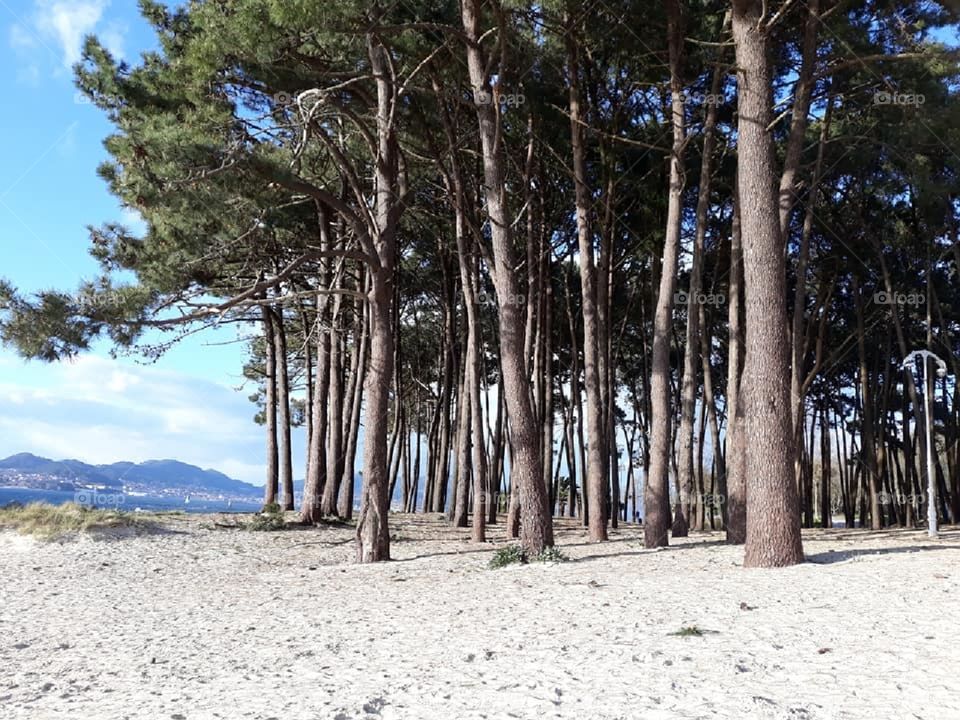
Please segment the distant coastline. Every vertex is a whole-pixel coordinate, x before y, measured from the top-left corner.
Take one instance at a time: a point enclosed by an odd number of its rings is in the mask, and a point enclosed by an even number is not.
[[[249,502],[191,498],[189,503],[185,502],[186,498],[158,497],[108,492],[52,490],[16,487],[0,487],[0,507],[13,503],[27,504],[33,502],[44,502],[57,505],[69,502],[79,502],[89,506],[127,511],[164,511],[179,510],[192,513],[229,512],[255,512],[260,510],[261,504]]]

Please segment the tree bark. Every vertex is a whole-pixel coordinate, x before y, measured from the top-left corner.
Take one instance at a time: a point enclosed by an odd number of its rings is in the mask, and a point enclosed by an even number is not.
[[[672,336],[674,298],[682,217],[682,201],[684,169],[683,156],[686,142],[684,116],[683,87],[680,71],[683,37],[680,21],[681,10],[678,0],[666,0],[667,11],[673,141],[670,162],[670,182],[666,228],[658,295],[655,314],[652,356],[650,466],[644,493],[644,504],[646,516],[644,527],[644,543],[647,549],[669,545],[668,532],[670,526],[669,477],[672,431],[670,347]]]
[[[763,24],[761,0],[733,0],[733,25],[738,71],[738,165],[741,198],[751,198],[741,208],[746,299],[746,357],[742,382],[748,446],[747,459],[747,527],[744,565],[751,567],[777,567],[803,562],[794,464],[795,445],[793,441],[790,395],[790,364],[786,334],[785,265],[777,208],[775,156],[769,128],[772,120],[772,67],[768,54],[768,36]]]
[[[327,473],[321,501],[321,513],[325,516],[338,516],[337,502],[343,470],[343,429],[342,425],[343,407],[342,339],[339,321],[340,299],[338,296],[334,303],[333,314],[333,325],[330,335],[330,352],[327,418],[328,435],[326,446],[326,465]]]
[[[356,361],[351,360],[351,392],[348,396],[351,402],[346,431],[347,438],[338,503],[338,515],[345,519],[351,519],[353,514],[354,498],[354,481],[356,457],[363,396],[364,379],[366,372],[369,341],[368,329],[369,323],[365,304],[358,302],[359,324],[359,337],[355,339],[355,343],[360,345],[354,356]],[[399,404],[400,393],[397,392],[397,406],[396,414],[400,415]]]
[[[687,296],[687,320],[681,395],[681,414],[679,446],[679,474],[680,496],[672,528],[673,537],[686,537],[690,526],[689,505],[693,491],[694,464],[693,459],[693,434],[698,384],[698,372],[700,364],[700,319],[703,255],[708,219],[718,102],[710,102],[708,106],[703,130],[704,138],[696,212],[695,216],[696,226],[693,247],[689,290]],[[711,88],[711,97],[719,97],[723,72],[719,67],[714,70]]]
[[[597,278],[589,216],[591,203],[587,181],[586,158],[583,140],[579,84],[578,48],[572,26],[567,33],[569,100],[575,193],[575,212],[578,242],[582,301],[583,329],[584,384],[586,396],[587,463],[584,472],[589,508],[589,542],[598,542],[607,540],[605,450],[604,414],[599,366],[600,356],[597,298]]]
[[[726,437],[727,496],[725,500],[727,511],[726,541],[731,544],[744,544],[746,536],[746,461],[743,434],[744,417],[740,400],[740,387],[743,365],[744,340],[741,320],[742,284],[743,277],[739,182],[735,180],[730,255],[730,267],[728,292],[728,367],[726,395],[727,428]]]
[[[281,493],[281,508],[285,511],[294,511],[294,499],[291,430],[290,385],[286,334],[282,308],[278,308],[274,313],[273,322],[275,337],[275,358],[278,415],[279,455],[279,477]]]
[[[484,175],[484,190],[493,248],[493,276],[498,299],[502,379],[513,448],[511,470],[513,485],[519,489],[521,510],[520,527],[521,545],[526,553],[534,557],[553,544],[553,531],[546,491],[542,481],[542,463],[539,433],[530,397],[524,350],[525,317],[519,300],[522,296],[516,275],[517,264],[510,231],[510,218],[507,210],[501,130],[498,117],[499,105],[484,101],[493,96],[480,43],[480,0],[462,0],[461,8],[469,73],[480,134]]]
[[[262,308],[262,321],[264,329],[265,349],[265,395],[264,406],[267,441],[266,448],[267,472],[264,495],[264,507],[275,505],[277,500],[279,481],[279,453],[277,429],[277,410],[276,339],[272,310],[265,304]]]
[[[368,294],[370,318],[370,363],[365,380],[364,394],[366,398],[362,499],[357,525],[357,560],[362,563],[390,560],[390,540],[388,526],[389,498],[387,451],[389,389],[392,381],[394,356],[394,342],[392,316],[394,293],[396,250],[396,228],[400,207],[397,200],[399,193],[396,142],[393,125],[393,112],[396,99],[391,79],[389,53],[377,36],[373,34],[368,36],[369,55],[377,89],[377,128],[378,156],[375,163],[375,200],[376,234],[373,242],[377,253],[376,264],[371,274],[371,288]]]

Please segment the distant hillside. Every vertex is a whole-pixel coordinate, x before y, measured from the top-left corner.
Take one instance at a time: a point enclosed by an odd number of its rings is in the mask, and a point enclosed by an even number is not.
[[[262,495],[262,488],[229,477],[215,470],[201,468],[174,460],[150,460],[139,464],[121,462],[110,465],[98,466],[98,470],[109,478],[125,483],[137,483],[158,488],[173,486],[187,488],[193,487],[209,491],[217,491],[224,493]]]
[[[152,460],[141,463],[121,462],[105,465],[91,465],[75,460],[56,461],[26,453],[22,453],[0,460],[0,480],[4,484],[20,487],[48,486],[52,483],[72,485],[76,487],[92,486],[158,495],[187,495],[191,494],[256,499],[262,496],[262,488],[229,477],[215,470],[204,469],[174,460]]]
[[[17,474],[43,476],[64,481],[74,481],[85,484],[115,487],[123,485],[96,466],[89,465],[76,460],[68,460],[56,461],[26,453],[21,453],[9,457],[0,461],[0,477],[8,480]]]

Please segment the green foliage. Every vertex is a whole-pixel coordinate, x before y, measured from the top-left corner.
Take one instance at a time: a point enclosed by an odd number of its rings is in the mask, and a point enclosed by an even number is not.
[[[669,633],[668,634],[672,636],[685,637],[701,637],[707,634],[717,634],[717,631],[703,629],[695,625],[690,626],[685,626],[677,631]]]
[[[528,561],[525,553],[519,545],[510,545],[497,550],[489,562],[490,569],[499,569],[514,564],[526,564]]]
[[[497,569],[513,564],[526,564],[530,561],[520,545],[508,545],[497,550],[489,562],[490,569]],[[548,547],[535,557],[535,561],[545,563],[556,563],[565,562],[570,559],[557,547]]]
[[[569,557],[564,554],[557,546],[551,546],[543,549],[536,559],[538,562],[549,563],[560,563],[569,561]]]
[[[283,512],[278,503],[271,503],[264,506],[263,510],[259,514],[255,515],[253,519],[245,528],[251,531],[264,532],[287,530],[291,527],[285,520]]]

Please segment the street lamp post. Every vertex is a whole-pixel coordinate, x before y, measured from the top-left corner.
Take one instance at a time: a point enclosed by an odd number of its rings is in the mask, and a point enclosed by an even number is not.
[[[938,536],[936,501],[936,489],[933,448],[933,415],[931,409],[931,388],[927,360],[934,360],[937,364],[937,375],[944,378],[947,373],[946,363],[935,354],[927,350],[918,350],[909,354],[904,360],[901,367],[905,369],[912,369],[912,364],[922,361],[924,369],[923,373],[924,411],[926,430],[927,477],[928,482],[927,497],[928,533],[929,537],[934,538]]]

